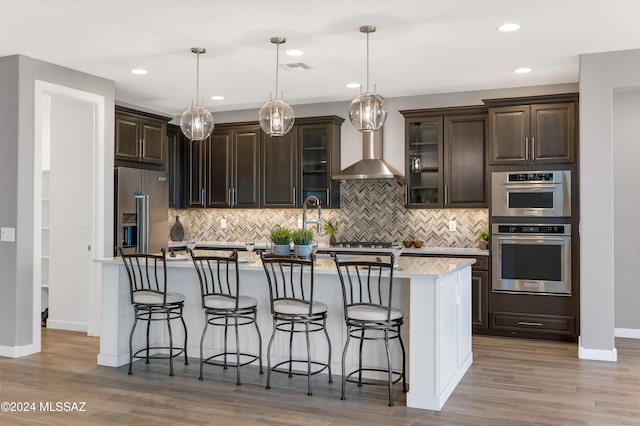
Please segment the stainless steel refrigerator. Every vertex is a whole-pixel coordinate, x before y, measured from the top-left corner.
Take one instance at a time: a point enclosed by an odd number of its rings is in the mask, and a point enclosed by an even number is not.
[[[160,249],[167,246],[169,232],[168,225],[168,185],[166,172],[122,167],[115,167],[115,233],[114,244],[122,248],[125,253],[159,253]]]

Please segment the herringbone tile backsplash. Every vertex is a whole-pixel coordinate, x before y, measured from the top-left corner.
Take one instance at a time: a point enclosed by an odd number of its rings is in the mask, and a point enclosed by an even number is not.
[[[338,241],[399,241],[406,239],[424,240],[426,246],[447,247],[477,247],[476,236],[479,230],[488,228],[488,209],[405,209],[404,204],[404,190],[401,184],[393,180],[366,180],[364,181],[346,181],[341,184],[341,209],[323,209],[321,213],[322,220],[336,219],[339,224]],[[248,241],[267,242],[270,230],[277,225],[293,229],[298,228],[298,220],[302,218],[302,209],[169,209],[169,227],[175,222],[175,216],[179,216],[186,231],[191,231],[198,241]],[[453,219],[457,221],[457,232],[448,231],[448,222]],[[308,220],[315,220],[317,216],[315,210],[308,210]],[[227,229],[221,229],[221,219],[226,219]],[[321,236],[319,242],[327,242],[329,237]]]

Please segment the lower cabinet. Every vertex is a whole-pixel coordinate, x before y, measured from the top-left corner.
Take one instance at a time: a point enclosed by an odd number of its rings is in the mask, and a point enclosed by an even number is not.
[[[497,330],[526,332],[545,333],[571,336],[575,335],[575,318],[567,316],[528,314],[517,313],[497,312],[491,312],[491,328]]]

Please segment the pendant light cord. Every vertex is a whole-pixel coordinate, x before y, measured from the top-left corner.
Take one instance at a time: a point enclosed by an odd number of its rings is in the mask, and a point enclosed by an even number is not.
[[[197,61],[196,82],[196,107],[198,107],[199,103],[199,60],[200,52],[198,52],[196,53],[197,57]]]
[[[275,44],[277,44],[276,66],[276,74],[275,72],[276,78],[275,92],[276,94],[276,100],[278,100],[278,87],[279,67],[279,49],[280,43],[279,41]]]
[[[367,31],[366,36],[366,62],[367,60],[366,67],[366,85],[367,83],[366,89],[366,93],[369,93],[369,80],[370,82],[369,75],[369,34]]]

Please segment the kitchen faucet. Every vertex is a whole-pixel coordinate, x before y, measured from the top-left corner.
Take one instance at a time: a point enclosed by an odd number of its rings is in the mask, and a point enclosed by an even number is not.
[[[315,196],[311,195],[306,198],[303,203],[303,229],[307,229],[307,224],[316,224],[318,236],[321,232],[321,209],[320,200]],[[317,207],[317,221],[307,221],[307,206]]]

